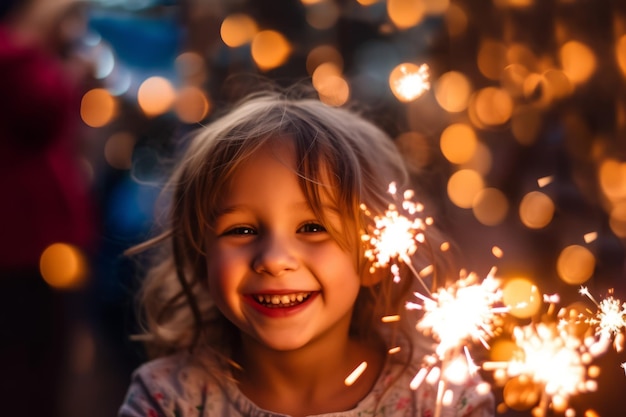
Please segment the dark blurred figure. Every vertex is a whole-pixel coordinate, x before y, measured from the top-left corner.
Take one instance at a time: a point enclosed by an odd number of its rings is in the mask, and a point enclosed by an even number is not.
[[[71,20],[58,21],[60,10],[65,10],[76,2],[65,0],[0,0],[0,405],[0,414],[4,416],[60,416],[59,408],[61,384],[67,351],[68,322],[63,293],[48,286],[39,273],[39,258],[46,247],[57,242],[70,243],[88,252],[95,234],[86,175],[79,167],[80,135],[80,91],[75,81],[80,77],[81,65],[66,64],[70,39],[75,30]]]

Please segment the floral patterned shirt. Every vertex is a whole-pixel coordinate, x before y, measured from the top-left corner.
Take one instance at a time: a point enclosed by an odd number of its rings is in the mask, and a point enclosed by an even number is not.
[[[201,362],[194,359],[186,352],[149,361],[135,371],[124,402],[119,411],[118,417],[289,417],[282,414],[262,409],[255,404],[242,393],[228,370],[217,361],[206,358]],[[436,387],[424,381],[417,390],[410,389],[409,385],[415,374],[411,371],[405,371],[398,377],[401,366],[389,363],[384,368],[370,393],[351,410],[323,414],[322,417],[370,417],[375,415],[389,417],[434,417],[437,392]],[[478,380],[470,380],[461,385],[447,384],[453,399],[440,410],[440,417],[490,417],[494,415],[494,400],[489,390],[481,390],[485,386]]]

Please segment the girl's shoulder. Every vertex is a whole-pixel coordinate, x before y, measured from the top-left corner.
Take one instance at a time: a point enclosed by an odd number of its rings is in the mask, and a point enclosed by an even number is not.
[[[186,352],[182,352],[152,360],[137,368],[133,373],[131,382],[124,401],[119,411],[119,417],[168,416],[174,415],[183,417],[200,415],[210,398],[210,403],[215,405],[223,401],[223,385],[230,377],[230,373],[214,355],[192,355]]]

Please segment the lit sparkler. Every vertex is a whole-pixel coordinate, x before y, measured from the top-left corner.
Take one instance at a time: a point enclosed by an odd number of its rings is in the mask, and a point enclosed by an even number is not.
[[[494,334],[494,324],[498,315],[506,313],[508,308],[501,305],[502,295],[498,280],[494,279],[495,267],[487,276],[479,285],[477,275],[473,273],[459,280],[452,286],[440,289],[429,297],[415,292],[415,296],[423,303],[407,303],[407,308],[424,310],[424,314],[417,324],[416,329],[428,334],[432,334],[438,343],[434,355],[428,358],[429,370],[418,372],[411,384],[411,388],[416,389],[423,380],[435,379],[431,384],[437,384],[435,416],[439,416],[443,406],[450,402],[451,391],[447,388],[448,382],[461,384],[474,376],[479,368],[475,365],[466,344],[479,341],[487,348],[487,342]]]
[[[555,323],[543,323],[532,324],[514,329],[513,337],[518,349],[510,360],[505,362],[485,362],[482,369],[498,371],[494,374],[497,380],[523,381],[527,384],[532,384],[535,390],[539,391],[539,402],[533,411],[533,415],[538,417],[545,416],[549,407],[558,412],[562,412],[568,409],[569,398],[577,394],[597,390],[597,382],[591,377],[594,373],[590,366],[591,362],[600,352],[596,347],[597,342],[593,337],[582,340]],[[516,393],[514,397],[520,397]]]
[[[479,341],[488,348],[487,340],[493,336],[493,324],[497,316],[507,312],[509,308],[501,305],[502,297],[502,292],[499,288],[499,282],[494,278],[495,268],[493,268],[487,276],[479,285],[476,273],[472,273],[449,287],[440,289],[430,297],[426,297],[418,293],[414,295],[424,303],[407,303],[407,308],[424,310],[425,313],[416,326],[417,329],[428,334],[433,334],[439,343],[436,349],[437,354],[441,359],[450,351],[457,350],[470,341]]]
[[[378,268],[389,267],[396,283],[400,280],[398,260],[406,264],[428,293],[430,293],[429,289],[423,281],[419,273],[412,265],[411,257],[416,251],[419,244],[424,243],[425,239],[424,231],[427,225],[432,223],[432,218],[423,219],[420,215],[424,209],[422,204],[411,201],[414,196],[413,190],[408,190],[403,193],[403,200],[399,207],[395,204],[390,204],[385,212],[384,216],[373,216],[374,227],[368,234],[362,234],[362,240],[370,243],[371,247],[365,251],[365,255],[372,263],[371,272]],[[389,193],[395,197],[397,190],[395,183],[391,183],[389,187]],[[367,215],[371,216],[369,210],[364,204],[360,207]]]
[[[626,304],[612,296],[607,297],[599,302],[592,296],[586,287],[581,287],[579,293],[590,299],[596,306],[598,310],[594,316],[585,320],[586,323],[596,326],[596,333],[602,340],[613,339],[614,346],[617,352],[621,352],[624,348],[624,331],[626,328]]]
[[[429,68],[427,64],[423,64],[419,66],[411,63],[403,63],[394,68],[389,77],[389,84],[394,95],[400,100],[404,102],[409,102],[415,100],[425,92],[430,89],[429,74]]]

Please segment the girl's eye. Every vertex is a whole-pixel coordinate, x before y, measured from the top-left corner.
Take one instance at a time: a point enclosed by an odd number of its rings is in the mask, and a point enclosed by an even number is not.
[[[320,233],[325,232],[327,231],[325,227],[317,223],[307,223],[302,226],[298,229],[298,233]]]
[[[250,227],[246,226],[240,226],[229,229],[222,233],[223,236],[240,236],[255,235],[257,234],[256,230]]]

